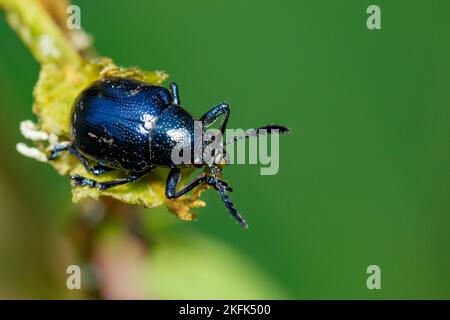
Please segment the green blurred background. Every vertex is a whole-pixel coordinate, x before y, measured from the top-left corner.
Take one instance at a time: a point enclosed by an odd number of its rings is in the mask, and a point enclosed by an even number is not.
[[[276,176],[261,176],[257,165],[235,165],[226,168],[226,177],[234,187],[233,199],[251,225],[248,231],[241,230],[229,217],[215,192],[209,191],[202,195],[208,206],[199,210],[199,220],[191,223],[179,221],[164,208],[138,211],[153,242],[148,252],[141,255],[115,219],[102,231],[98,247],[102,248],[98,264],[104,266],[104,261],[127,261],[132,266],[106,268],[120,284],[109,290],[103,288],[102,297],[187,298],[274,298],[309,299],[450,298],[450,90],[450,2],[445,0],[385,1],[214,0],[72,1],[81,7],[81,26],[95,37],[95,50],[124,66],[136,65],[147,70],[164,69],[179,86],[183,104],[197,117],[224,99],[230,103],[232,110],[229,127],[247,128],[274,122],[293,128],[292,134],[280,137],[280,170]],[[20,156],[15,150],[15,144],[23,139],[18,131],[19,121],[31,118],[32,91],[40,67],[0,15],[0,22],[0,154],[0,298],[57,298],[90,297],[84,291],[75,293],[65,289],[65,265],[74,263],[66,235],[74,215],[68,179],[60,176],[49,166]],[[366,7],[377,3],[382,9],[382,30],[369,31],[366,26]],[[366,286],[366,267],[372,264],[380,265],[382,290],[368,290]],[[133,293],[131,282],[140,286]]]

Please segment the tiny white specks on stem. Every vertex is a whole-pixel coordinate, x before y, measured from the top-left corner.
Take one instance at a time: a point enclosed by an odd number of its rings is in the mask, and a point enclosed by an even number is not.
[[[43,35],[40,39],[39,44],[40,51],[41,51],[43,55],[52,57],[53,58],[57,58],[61,55],[59,51],[56,47],[53,38],[47,35]]]
[[[73,46],[77,51],[81,51],[89,49],[92,46],[93,42],[93,37],[82,30],[78,30],[74,29],[69,34],[70,41]]]

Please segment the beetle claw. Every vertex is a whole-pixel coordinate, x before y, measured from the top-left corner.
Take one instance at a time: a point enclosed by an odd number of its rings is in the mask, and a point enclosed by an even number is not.
[[[98,186],[98,183],[96,181],[77,175],[73,175],[69,178],[73,181],[73,185],[76,186],[88,186],[92,188],[94,188]],[[101,183],[99,186],[100,187],[101,187]]]

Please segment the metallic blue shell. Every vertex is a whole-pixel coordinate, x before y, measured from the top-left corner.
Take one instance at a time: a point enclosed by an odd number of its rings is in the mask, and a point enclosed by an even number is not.
[[[167,130],[171,130],[173,124],[190,126],[193,121],[192,117],[180,107],[172,107],[173,99],[170,92],[165,87],[153,86],[143,82],[126,78],[105,78],[95,82],[81,93],[76,100],[72,113],[71,124],[71,134],[73,144],[83,156],[104,166],[127,171],[137,172],[142,171],[154,165],[170,165],[168,157],[155,157],[161,150],[165,150],[173,143],[161,139],[167,138]],[[150,141],[157,144],[154,151],[150,152],[151,146]],[[152,139],[153,130],[156,134],[156,138]],[[161,116],[164,121],[160,121]]]

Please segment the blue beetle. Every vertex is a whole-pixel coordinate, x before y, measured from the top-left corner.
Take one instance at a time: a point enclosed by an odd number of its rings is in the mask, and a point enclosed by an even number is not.
[[[96,81],[82,92],[75,101],[71,116],[71,143],[54,147],[48,159],[54,160],[61,151],[68,151],[75,155],[89,172],[97,176],[112,170],[119,170],[127,173],[127,178],[105,182],[101,182],[77,175],[70,176],[76,186],[86,186],[102,190],[135,181],[146,175],[156,166],[170,167],[166,185],[166,198],[178,198],[204,182],[217,190],[229,212],[240,225],[246,228],[248,224],[234,206],[227,194],[232,188],[218,177],[221,170],[220,165],[201,163],[196,167],[208,165],[210,174],[202,174],[178,191],[176,190],[181,178],[181,168],[189,165],[173,163],[171,155],[173,148],[181,141],[191,142],[194,151],[194,119],[181,105],[177,85],[174,83],[170,84],[170,91],[164,87],[151,85],[134,79],[118,77],[108,77]],[[208,127],[220,117],[224,116],[219,129],[223,136],[227,124],[230,112],[228,104],[224,102],[211,109],[200,118],[203,128]],[[267,125],[244,135],[236,137],[229,143],[254,135],[276,132],[284,133],[289,132],[288,128],[277,125]]]

